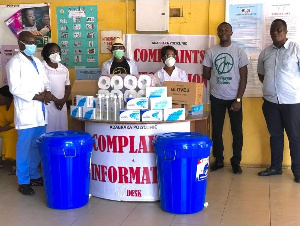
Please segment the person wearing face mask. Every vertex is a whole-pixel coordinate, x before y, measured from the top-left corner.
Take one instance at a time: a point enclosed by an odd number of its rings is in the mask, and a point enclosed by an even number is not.
[[[43,181],[38,166],[40,163],[41,159],[38,146],[35,139],[39,138],[46,131],[47,117],[47,111],[45,111],[45,104],[47,104],[51,101],[57,101],[50,91],[50,85],[49,80],[44,70],[44,66],[40,60],[32,55],[36,52],[36,38],[30,31],[22,31],[18,37],[18,44],[20,51],[7,62],[6,69],[9,89],[14,98],[14,121],[18,136],[16,147],[16,169],[17,167],[16,173],[18,180],[19,187],[18,191],[25,195],[33,195],[34,191],[30,186],[43,186]]]
[[[177,52],[175,48],[171,46],[164,46],[161,50],[161,58],[163,62],[165,65],[158,71],[155,74],[159,79],[162,86],[164,81],[179,81],[188,82],[188,77],[186,72],[179,68],[175,66]]]
[[[129,59],[124,56],[125,52],[125,47],[121,38],[115,38],[113,41],[111,51],[113,55],[113,57],[102,64],[102,70],[101,74],[103,75],[110,74],[130,74],[139,75],[138,70],[135,61]]]
[[[223,152],[224,148],[222,135],[225,116],[227,109],[229,115],[233,140],[232,146],[233,154],[231,161],[232,170],[234,174],[241,174],[242,170],[240,166],[242,148],[243,144],[242,119],[242,98],[246,87],[248,70],[246,69],[249,62],[245,51],[240,47],[231,42],[232,30],[232,26],[226,22],[222,22],[217,29],[217,34],[220,40],[219,44],[215,45],[206,52],[203,63],[203,77],[210,81],[211,91],[210,99],[211,103],[212,129],[213,154],[216,159],[215,163],[211,165],[210,170],[214,171],[224,167],[223,159],[224,161]]]
[[[50,89],[52,93],[58,100],[55,102],[50,102],[46,107],[48,115],[48,123],[46,128],[46,132],[59,131],[68,130],[68,123],[66,102],[69,96],[71,91],[71,87],[69,77],[69,71],[65,66],[60,63],[61,59],[60,55],[61,51],[60,47],[55,43],[47,43],[44,47],[41,53],[44,60],[42,63],[44,64],[45,70],[46,73],[50,82]]]

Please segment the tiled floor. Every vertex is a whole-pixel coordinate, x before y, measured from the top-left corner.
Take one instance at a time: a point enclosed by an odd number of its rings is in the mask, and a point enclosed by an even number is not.
[[[45,204],[44,199],[43,187],[35,188],[36,194],[30,197],[24,196],[17,191],[16,176],[7,176],[8,167],[0,169],[0,225],[7,226],[15,225],[34,226],[61,225],[84,226],[94,225],[101,226],[166,226],[170,225],[175,226],[196,225],[215,226],[219,225],[238,226],[265,226],[300,225],[300,184],[293,183],[293,177],[289,169],[285,169],[283,175],[263,178],[257,176],[258,168],[249,168],[243,167],[243,175],[233,175],[229,167],[210,173],[208,179],[207,194],[206,199],[209,204],[208,208],[196,214],[186,215],[177,215],[166,213],[160,209],[159,202],[145,203],[118,202],[92,197],[87,205],[81,208],[72,210],[56,210],[48,208]]]

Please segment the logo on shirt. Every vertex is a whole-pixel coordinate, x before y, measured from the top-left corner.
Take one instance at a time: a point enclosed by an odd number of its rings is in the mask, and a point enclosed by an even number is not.
[[[125,68],[121,67],[116,67],[113,71],[112,75],[113,74],[128,74]]]
[[[214,63],[216,70],[218,74],[219,75],[228,73],[232,70],[234,63],[233,57],[230,54],[226,53],[220,53],[215,59]]]

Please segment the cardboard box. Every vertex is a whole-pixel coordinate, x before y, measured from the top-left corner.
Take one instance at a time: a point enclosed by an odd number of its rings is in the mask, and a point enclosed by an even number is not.
[[[68,129],[71,130],[81,131],[85,131],[85,122],[82,120],[78,120],[77,118],[69,117],[68,120],[69,120],[68,123]]]
[[[203,103],[202,99],[203,97],[203,83],[180,82],[176,81],[167,81],[163,83],[165,84],[163,85],[167,87],[167,94],[173,98],[173,103],[179,104],[183,104],[198,105]]]
[[[164,114],[164,121],[170,121],[185,120],[185,108],[174,108],[170,109],[165,109],[163,110]]]
[[[163,110],[141,110],[141,121],[163,121]]]
[[[70,94],[73,106],[74,105],[76,105],[76,103],[73,98],[77,96],[75,95],[93,96],[95,96],[98,91],[98,81],[96,80],[75,80],[73,84],[72,85],[71,94]]]

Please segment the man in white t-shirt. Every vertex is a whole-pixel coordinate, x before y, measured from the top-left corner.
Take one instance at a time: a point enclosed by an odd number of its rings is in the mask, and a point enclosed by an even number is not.
[[[181,81],[188,82],[188,77],[186,72],[179,68],[175,66],[176,60],[177,52],[175,48],[171,46],[164,46],[161,50],[161,58],[163,62],[165,65],[158,71],[155,74],[159,79],[162,86],[164,81]]]
[[[242,117],[242,97],[246,88],[247,78],[247,66],[249,63],[247,56],[244,50],[238,46],[231,43],[232,29],[231,24],[224,22],[218,26],[217,31],[218,36],[220,39],[220,43],[214,46],[206,52],[203,64],[203,77],[210,80],[211,90],[210,101],[211,99],[211,111],[213,132],[212,136],[213,142],[213,154],[216,159],[215,163],[210,167],[211,171],[214,171],[224,167],[223,149],[224,150],[222,135],[225,115],[227,109],[229,114],[233,138],[233,142],[232,146],[233,150],[233,156],[231,160],[232,169],[234,174],[239,174],[243,172],[240,166],[242,146],[243,146]]]

